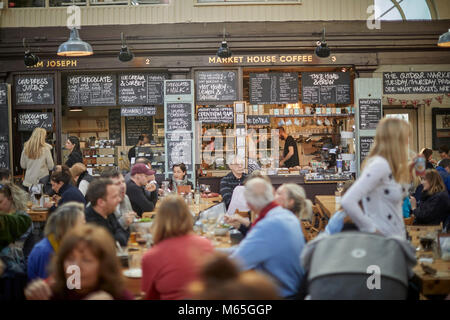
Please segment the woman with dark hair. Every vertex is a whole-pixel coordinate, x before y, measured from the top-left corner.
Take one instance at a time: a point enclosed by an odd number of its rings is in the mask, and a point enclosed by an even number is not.
[[[79,189],[71,185],[72,176],[69,169],[66,165],[62,165],[61,171],[56,171],[52,173],[50,180],[51,180],[52,188],[56,194],[60,196],[60,199],[57,204],[53,205],[50,203],[45,202],[43,207],[50,208],[49,212],[53,212],[57,206],[60,206],[65,203],[71,201],[79,202],[85,205],[86,203],[85,197],[83,195],[79,190]]]
[[[70,153],[68,159],[64,164],[70,168],[76,163],[83,162],[83,159],[80,147],[80,143],[78,138],[74,136],[70,136],[66,142],[65,144],[65,148],[70,151]]]
[[[415,218],[414,224],[431,225],[438,225],[442,222],[445,223],[450,215],[450,199],[446,190],[445,186],[441,177],[437,171],[433,169],[427,169],[423,181],[423,190],[420,203],[417,205],[415,197],[410,197],[412,212]],[[444,229],[449,226],[444,225]]]
[[[25,290],[25,294],[28,300],[133,300],[132,296],[125,288],[120,263],[116,255],[116,250],[113,238],[106,229],[88,224],[73,229],[64,237],[58,251],[52,260],[51,269],[51,276],[46,280],[36,280],[29,285]],[[72,274],[66,271],[69,267],[74,265],[78,266],[80,274],[80,288],[68,289],[68,279]]]
[[[176,190],[177,182],[178,184],[179,185],[190,185],[192,189],[194,187],[193,186],[192,182],[187,179],[187,169],[185,164],[183,163],[179,163],[181,164],[174,164],[172,168],[173,174],[172,178],[169,184],[169,189],[173,191],[174,190]]]
[[[214,249],[209,240],[194,234],[193,229],[193,218],[188,207],[183,198],[177,195],[173,195],[164,198],[158,209],[153,226],[153,238],[154,246],[146,252],[142,259],[142,291],[145,292],[145,299],[154,300],[175,300],[187,298],[187,286],[198,277],[202,264],[203,259],[213,253]]]
[[[433,151],[431,149],[427,148],[423,148],[420,153],[422,155],[423,155],[426,161],[426,169],[434,169],[434,163],[433,165],[434,160],[432,159],[432,155]]]

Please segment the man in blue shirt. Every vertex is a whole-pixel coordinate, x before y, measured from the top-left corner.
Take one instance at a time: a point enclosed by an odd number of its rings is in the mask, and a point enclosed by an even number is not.
[[[445,158],[441,160],[440,160],[436,169],[440,175],[444,183],[446,188],[449,195],[450,197],[450,158]]]
[[[256,218],[250,231],[231,256],[239,262],[243,270],[247,270],[254,269],[265,273],[274,278],[279,287],[281,296],[285,298],[292,298],[297,294],[304,273],[300,263],[300,256],[305,244],[299,220],[292,212],[283,208],[274,202],[274,198],[272,186],[270,183],[260,178],[255,178],[246,183],[244,194],[249,207],[255,214]]]

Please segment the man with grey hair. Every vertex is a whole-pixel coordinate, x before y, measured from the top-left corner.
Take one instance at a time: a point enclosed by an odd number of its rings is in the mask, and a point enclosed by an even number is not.
[[[241,264],[243,270],[255,269],[266,273],[273,277],[279,285],[280,295],[285,298],[292,298],[297,294],[304,273],[300,263],[300,256],[304,247],[305,243],[299,220],[292,212],[279,206],[274,200],[272,185],[263,179],[259,178],[254,178],[246,183],[244,193],[249,209],[255,213],[256,217],[248,234],[233,253],[230,256],[235,259]]]
[[[247,176],[244,172],[244,162],[242,158],[236,155],[232,155],[234,156],[227,157],[227,161],[228,165],[231,170],[231,172],[222,178],[220,182],[220,193],[222,197],[222,201],[225,203],[227,210],[231,201],[232,195],[235,188],[240,185],[243,185],[245,180]]]

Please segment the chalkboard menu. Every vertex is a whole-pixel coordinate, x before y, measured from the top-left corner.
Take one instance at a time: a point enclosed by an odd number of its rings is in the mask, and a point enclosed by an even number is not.
[[[168,80],[170,81],[166,81],[166,85],[165,94],[168,95],[187,95],[191,94],[192,90],[191,85],[191,81],[189,80]]]
[[[207,107],[199,108],[197,113],[198,117],[197,121],[201,121],[206,124],[215,123],[234,124],[234,114],[233,107],[216,106],[214,107]]]
[[[123,74],[119,75],[119,105],[160,105],[164,104],[164,91],[163,93],[164,80],[168,79],[168,74],[163,74],[152,73],[150,74]]]
[[[198,71],[196,74],[196,96],[197,102],[233,101],[237,100],[237,71]]]
[[[307,104],[347,104],[351,103],[351,80],[349,72],[320,72],[316,73],[306,72],[302,72],[302,103]]]
[[[6,84],[2,83],[0,86],[0,168],[4,168],[9,169],[10,167],[10,153],[9,142],[10,138],[9,131],[10,126],[9,123],[9,108],[7,99],[8,97],[8,88]]]
[[[32,131],[36,128],[43,128],[48,131],[52,130],[53,126],[53,113],[49,112],[48,113],[42,112],[29,112],[25,113],[18,113],[18,131]]]
[[[6,84],[4,83],[0,83],[0,106],[8,106],[8,100],[7,102],[8,92],[8,88]]]
[[[167,123],[167,131],[173,131],[177,130],[188,131],[192,131],[192,103],[167,103],[166,115],[165,115]]]
[[[291,73],[250,73],[250,80],[249,95],[251,104],[273,104],[296,103],[299,101],[298,86],[298,73],[295,72]]]
[[[151,132],[151,117],[145,116],[138,116],[134,117],[125,117],[126,140],[126,146],[136,145],[138,141],[139,136],[143,134],[147,134]]]
[[[444,71],[440,72],[434,71],[436,72],[383,72],[383,90],[384,94],[420,94],[422,93],[433,94],[450,93],[450,71]]]
[[[174,164],[184,163],[186,165],[187,171],[193,171],[192,158],[192,132],[174,132],[172,133],[166,133],[167,154],[168,160],[168,167],[170,171]]]
[[[248,115],[247,118],[247,124],[250,125],[270,125],[270,116],[266,115]]]
[[[67,81],[67,106],[116,106],[116,76],[113,74],[102,74],[100,75],[76,75],[68,76]]]
[[[361,130],[376,129],[377,126],[382,117],[381,99],[359,99],[359,126]]]
[[[368,155],[371,147],[374,142],[374,137],[364,137],[360,136],[360,163],[362,164],[364,160]]]
[[[121,111],[118,109],[110,109],[109,112],[108,122],[109,130],[109,139],[111,140],[115,140],[115,144],[117,145],[121,145],[122,144],[121,139]]]
[[[29,76],[19,76],[15,78],[15,91],[16,105],[35,105],[50,104],[54,104],[54,85],[53,76],[45,75],[31,75]]]
[[[121,110],[121,116],[127,117],[130,116],[152,116],[156,115],[156,107],[152,106],[153,107],[122,107]]]

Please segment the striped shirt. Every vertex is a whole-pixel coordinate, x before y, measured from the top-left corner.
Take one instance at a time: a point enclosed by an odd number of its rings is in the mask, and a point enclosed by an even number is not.
[[[231,172],[230,173],[223,177],[220,182],[220,193],[222,197],[223,201],[228,209],[229,204],[230,204],[233,192],[233,191],[236,186],[243,185],[244,182],[247,176],[246,174],[242,174],[242,177],[238,180],[235,175]]]

